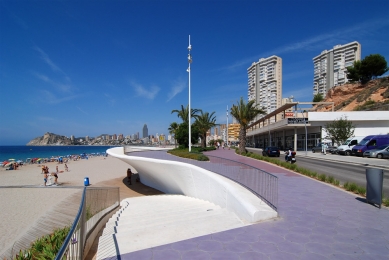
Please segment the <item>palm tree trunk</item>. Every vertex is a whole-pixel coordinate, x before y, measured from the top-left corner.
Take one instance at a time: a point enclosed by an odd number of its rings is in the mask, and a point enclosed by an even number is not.
[[[206,146],[206,133],[204,136],[204,133],[201,137],[201,144],[202,148],[205,148]]]
[[[242,126],[240,126],[239,137],[240,141],[239,145],[239,149],[240,153],[245,153],[246,151],[245,147],[246,145],[246,129]]]

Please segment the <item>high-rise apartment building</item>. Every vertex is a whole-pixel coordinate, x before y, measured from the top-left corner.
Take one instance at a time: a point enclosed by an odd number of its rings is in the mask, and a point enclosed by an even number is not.
[[[266,58],[262,58],[257,62],[252,63],[252,65],[247,69],[248,73],[248,101],[255,100],[258,107],[266,109],[265,110],[267,114],[275,110],[281,106],[282,92],[282,59],[279,57],[273,55],[273,56]],[[264,115],[259,115],[258,118],[262,117]]]
[[[144,124],[143,131],[143,138],[148,137],[148,129],[146,124]]]
[[[229,141],[234,140],[234,141],[239,139],[240,126],[241,125],[237,123],[233,123],[228,125],[228,129]]]
[[[347,67],[352,66],[354,62],[361,59],[361,45],[355,41],[344,45],[338,45],[334,46],[332,50],[325,50],[321,52],[321,54],[313,58],[314,68],[313,93],[315,95],[319,93],[325,97],[327,93],[332,87],[343,84],[348,82],[347,75]]]

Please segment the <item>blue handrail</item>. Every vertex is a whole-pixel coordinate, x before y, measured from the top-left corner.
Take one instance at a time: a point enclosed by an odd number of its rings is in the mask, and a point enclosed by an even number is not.
[[[55,258],[55,260],[59,260],[62,259],[66,252],[70,243],[72,242],[73,244],[72,238],[75,232],[76,232],[77,226],[83,216],[84,211],[85,199],[86,191],[86,187],[84,187],[83,190],[80,206],[78,212],[70,230],[63,244]],[[84,236],[83,232],[84,228],[83,222],[80,228],[80,241],[77,241],[81,255],[83,252],[83,242]],[[82,260],[82,255],[81,258]]]

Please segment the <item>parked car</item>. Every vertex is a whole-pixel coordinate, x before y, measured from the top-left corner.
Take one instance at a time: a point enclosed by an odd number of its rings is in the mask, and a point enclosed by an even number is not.
[[[385,145],[383,145],[371,150],[368,150],[363,153],[363,157],[369,157],[382,159],[383,158],[389,158],[389,144]]]
[[[318,143],[318,145],[314,147],[312,147],[312,151],[313,153],[318,152],[322,152],[322,143]],[[330,144],[327,144],[328,148],[326,150],[327,153],[336,153],[337,149],[337,147],[329,145]]]
[[[363,156],[364,151],[375,149],[380,146],[385,145],[389,143],[389,134],[387,135],[375,135],[367,136],[359,143],[355,146],[353,147],[352,151],[352,155]]]
[[[363,138],[366,136],[353,136],[355,137],[351,137],[345,141],[342,145],[338,147],[337,152],[339,154],[348,156],[351,155],[351,154],[353,147],[363,140]]]
[[[264,156],[270,156],[268,157],[273,156],[280,157],[280,149],[277,147],[265,147],[267,148],[263,149],[262,154]]]

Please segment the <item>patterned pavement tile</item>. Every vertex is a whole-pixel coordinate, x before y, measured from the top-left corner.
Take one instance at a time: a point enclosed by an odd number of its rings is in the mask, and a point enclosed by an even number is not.
[[[278,176],[278,210],[279,218],[239,228],[199,237],[162,246],[121,255],[121,259],[153,260],[160,259],[187,259],[191,260],[204,259],[242,260],[251,259],[275,259],[279,260],[304,259],[353,259],[374,260],[389,259],[389,210],[385,208],[379,209],[366,203],[364,199],[335,187],[299,175],[274,165],[237,155],[231,150],[216,150],[208,154],[228,159],[241,162],[264,170]],[[140,156],[158,158],[158,152],[142,152]],[[173,156],[171,160],[175,160]]]

